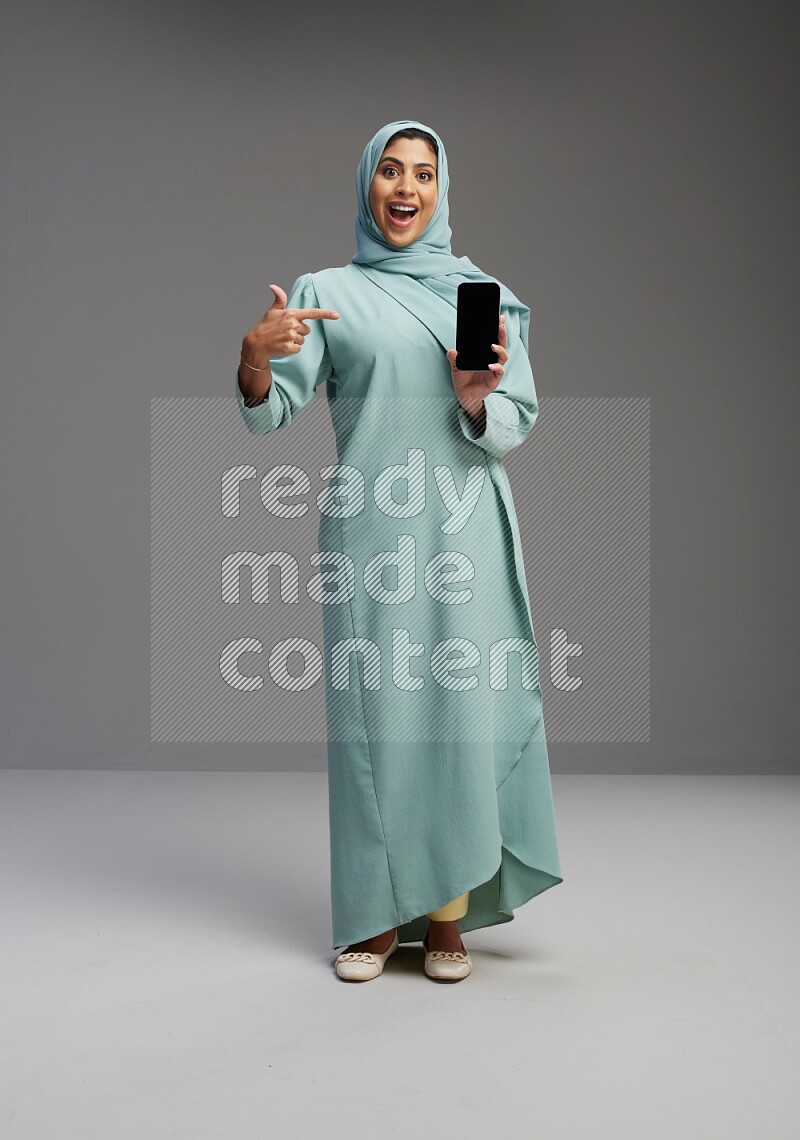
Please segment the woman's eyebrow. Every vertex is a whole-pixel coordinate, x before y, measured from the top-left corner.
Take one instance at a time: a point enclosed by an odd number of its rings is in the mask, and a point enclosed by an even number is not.
[[[401,167],[405,164],[400,160],[391,156],[386,156],[380,161],[382,163],[390,161]],[[435,171],[435,167],[430,163],[423,162],[414,164],[417,167],[428,167]]]

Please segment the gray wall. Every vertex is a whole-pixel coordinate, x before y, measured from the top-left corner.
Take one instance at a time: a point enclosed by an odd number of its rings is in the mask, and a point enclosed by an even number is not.
[[[408,116],[434,125],[449,149],[453,248],[507,283],[532,307],[531,356],[543,417],[509,469],[521,514],[536,518],[536,485],[529,477],[549,398],[635,396],[651,399],[651,717],[648,741],[552,741],[553,771],[796,771],[798,292],[797,22],[789,4],[534,3],[494,9],[461,3],[420,5],[396,32],[378,5],[195,5],[34,3],[7,8],[2,46],[4,290],[2,465],[4,478],[2,764],[14,767],[319,767],[324,748],[229,740],[164,743],[150,740],[150,398],[169,396],[230,397],[241,337],[271,302],[270,280],[288,287],[299,273],[348,262],[354,250],[354,170],[363,147],[381,123]]]

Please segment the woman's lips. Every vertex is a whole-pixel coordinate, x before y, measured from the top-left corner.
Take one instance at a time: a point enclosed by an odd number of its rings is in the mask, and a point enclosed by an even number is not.
[[[413,213],[408,215],[408,217],[398,218],[393,215],[388,206],[386,211],[392,225],[397,228],[402,229],[409,228],[417,216],[419,211],[418,210]]]

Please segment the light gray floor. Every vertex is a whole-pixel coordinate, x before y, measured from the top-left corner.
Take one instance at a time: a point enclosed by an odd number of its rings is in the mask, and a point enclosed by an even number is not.
[[[553,782],[565,882],[525,905],[512,923],[464,935],[475,964],[471,978],[447,987],[424,977],[420,944],[402,946],[376,981],[350,985],[334,976],[330,934],[326,781],[323,774],[0,771],[0,826],[3,930],[0,969],[0,1138],[11,1140],[240,1140],[300,1137],[518,1136],[634,1140],[795,1140],[800,1134],[800,994],[798,984],[798,876],[800,779],[786,776],[555,776]]]

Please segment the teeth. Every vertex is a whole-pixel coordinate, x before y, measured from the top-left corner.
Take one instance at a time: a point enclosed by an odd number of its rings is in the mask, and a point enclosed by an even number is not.
[[[400,210],[406,212],[417,212],[415,207],[396,205],[398,204],[392,204],[391,208],[393,209]]]

